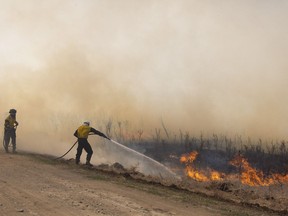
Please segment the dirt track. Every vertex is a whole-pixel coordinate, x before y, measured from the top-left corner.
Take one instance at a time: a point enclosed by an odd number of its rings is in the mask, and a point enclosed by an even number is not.
[[[67,215],[88,216],[97,215],[153,215],[157,216],[164,215],[206,216],[223,215],[269,215],[264,212],[253,209],[245,209],[242,207],[233,205],[196,195],[187,198],[187,193],[181,196],[181,192],[143,183],[138,183],[134,180],[127,180],[121,176],[109,175],[93,171],[71,164],[65,164],[53,161],[46,157],[24,154],[7,154],[0,150],[0,159],[1,163],[0,170],[0,215],[14,216],[25,215],[54,215],[61,216]]]

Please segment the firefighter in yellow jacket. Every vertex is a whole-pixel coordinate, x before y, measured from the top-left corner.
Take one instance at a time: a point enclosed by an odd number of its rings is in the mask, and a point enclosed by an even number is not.
[[[78,139],[78,145],[76,157],[76,164],[79,164],[83,148],[87,153],[86,161],[86,165],[91,166],[93,165],[90,162],[93,152],[92,148],[87,139],[88,139],[88,137],[89,133],[93,133],[97,135],[101,136],[109,140],[110,140],[108,137],[99,131],[91,127],[90,126],[90,122],[86,121],[75,131],[74,136],[76,136]]]
[[[13,153],[16,153],[16,129],[18,125],[18,123],[16,120],[16,112],[18,112],[14,109],[10,109],[9,113],[11,114],[5,119],[5,122],[4,127],[5,127],[4,132],[4,147],[7,154],[8,152],[8,146],[11,138],[12,141],[13,151]]]

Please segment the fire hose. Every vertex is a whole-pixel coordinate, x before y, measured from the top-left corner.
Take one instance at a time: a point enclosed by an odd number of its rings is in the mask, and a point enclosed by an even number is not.
[[[67,152],[61,156],[54,159],[55,160],[63,158],[63,157],[69,153],[78,142],[78,139]],[[87,134],[90,135],[96,135],[94,134]]]
[[[78,139],[67,152],[61,156],[54,159],[55,160],[63,158],[63,157],[69,153],[78,142]]]

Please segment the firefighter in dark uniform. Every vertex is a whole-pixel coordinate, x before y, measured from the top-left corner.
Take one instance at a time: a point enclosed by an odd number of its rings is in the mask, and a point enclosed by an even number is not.
[[[87,139],[88,139],[88,137],[89,133],[93,133],[97,135],[101,136],[109,140],[110,140],[108,137],[99,131],[91,127],[90,126],[90,122],[86,121],[75,131],[74,136],[76,136],[78,139],[78,145],[76,157],[76,164],[79,164],[83,148],[87,153],[86,161],[86,165],[91,166],[93,165],[90,162],[93,152],[92,148]]]
[[[12,141],[13,151],[13,153],[16,153],[16,129],[18,125],[18,123],[16,120],[16,112],[18,112],[14,109],[10,109],[9,113],[11,114],[5,119],[5,122],[4,127],[5,127],[4,132],[4,147],[7,154],[8,152],[8,146],[11,138]]]

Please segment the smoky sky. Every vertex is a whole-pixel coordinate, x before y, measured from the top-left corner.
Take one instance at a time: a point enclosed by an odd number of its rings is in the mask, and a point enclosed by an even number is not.
[[[257,0],[216,1],[208,0],[195,1],[191,0],[167,1],[154,0],[140,1],[124,0],[120,1],[112,0],[66,0],[58,1],[14,0],[8,1],[0,0],[0,65],[1,111],[3,119],[10,108],[16,108],[23,136],[37,131],[37,136],[66,128],[61,138],[68,139],[69,133],[85,119],[90,120],[96,127],[110,118],[116,121],[128,121],[136,128],[142,128],[148,132],[160,127],[162,120],[170,132],[178,133],[179,129],[193,133],[233,133],[261,137],[287,138],[288,130],[287,68],[288,40],[287,14],[288,6],[287,1]]]

